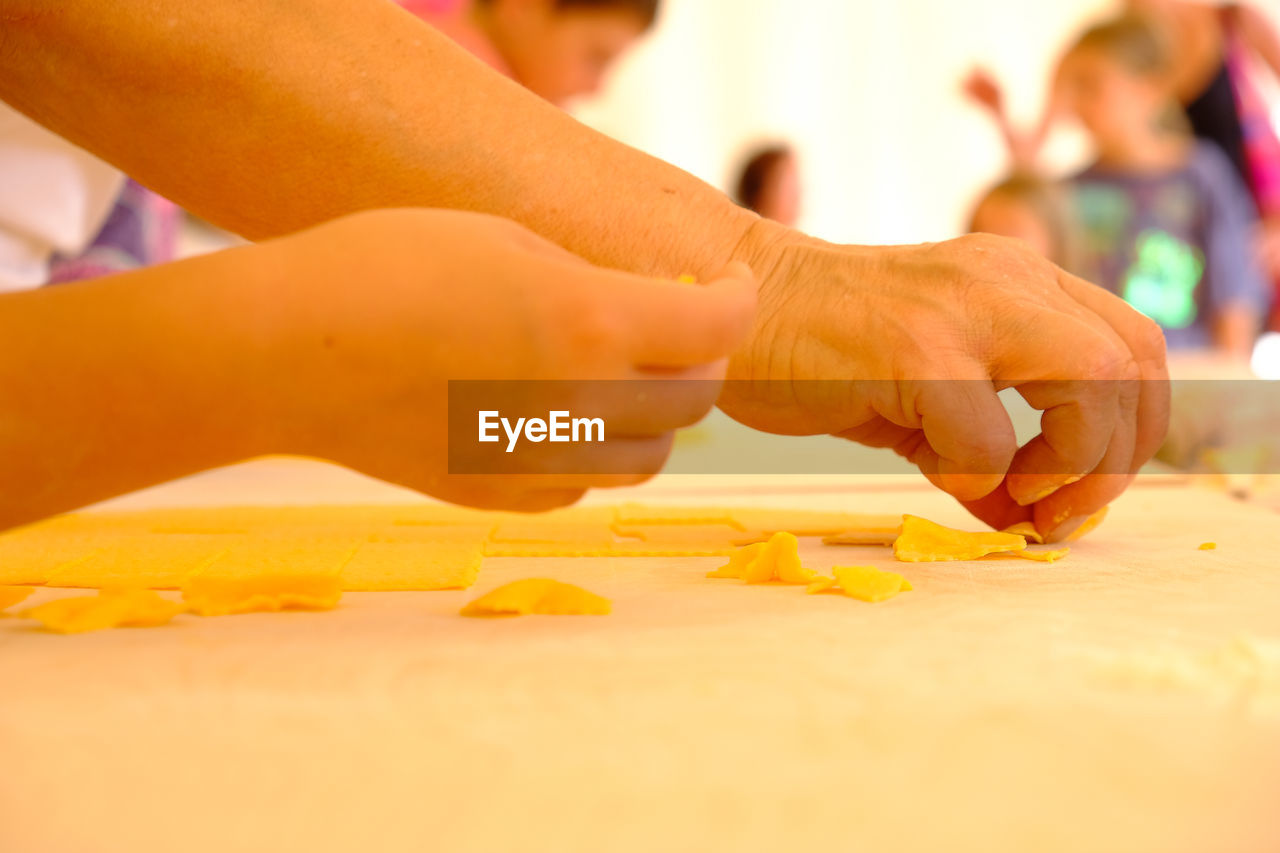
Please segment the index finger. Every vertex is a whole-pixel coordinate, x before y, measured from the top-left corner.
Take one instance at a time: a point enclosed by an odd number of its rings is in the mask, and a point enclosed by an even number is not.
[[[1106,321],[1130,349],[1138,375],[1136,379],[1119,381],[1137,384],[1136,390],[1128,385],[1121,389],[1121,396],[1138,398],[1132,409],[1134,424],[1124,426],[1134,436],[1128,466],[1118,465],[1119,460],[1109,460],[1108,469],[1086,476],[1083,480],[1060,489],[1036,505],[1035,512],[1037,525],[1049,539],[1059,539],[1069,534],[1089,517],[1124,491],[1136,473],[1159,449],[1169,426],[1170,392],[1164,336],[1158,326],[1112,293],[1065,273],[1061,273],[1060,284],[1065,292]]]
[[[1152,457],[1162,444],[1168,429],[1171,397],[1165,336],[1156,323],[1130,306],[1115,294],[1060,270],[1060,283],[1064,291],[1105,320],[1128,346],[1138,368],[1139,395],[1133,469],[1134,473]]]

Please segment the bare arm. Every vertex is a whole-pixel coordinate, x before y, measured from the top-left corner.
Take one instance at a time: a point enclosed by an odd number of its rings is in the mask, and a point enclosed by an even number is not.
[[[1244,305],[1229,305],[1219,312],[1213,322],[1213,337],[1216,348],[1225,355],[1237,360],[1248,361],[1252,354],[1254,345],[1262,325],[1260,316],[1254,308]]]
[[[0,529],[266,451],[257,429],[267,421],[262,410],[265,399],[247,392],[263,385],[244,317],[256,314],[247,301],[262,273],[256,261],[261,247],[246,247],[191,261],[92,282],[0,296],[0,387],[5,388],[0,422]]]
[[[996,79],[983,69],[974,69],[966,79],[963,88],[971,100],[986,111],[996,124],[1010,156],[1012,168],[1016,171],[1036,172],[1038,159],[1054,123],[1059,115],[1061,99],[1060,71],[1056,71],[1045,108],[1039,119],[1030,131],[1022,131],[1014,126],[1007,113],[1003,92]]]
[[[1240,33],[1249,46],[1276,76],[1280,79],[1280,33],[1266,15],[1252,6],[1242,4],[1237,7],[1236,22]]]
[[[410,209],[361,213],[280,239],[93,281],[0,296],[0,530],[193,472],[263,454],[290,453],[324,458],[453,502],[506,509],[543,509],[572,502],[587,488],[633,484],[657,472],[668,454],[673,430],[699,419],[716,402],[717,381],[685,383],[691,391],[656,400],[595,397],[590,402],[626,440],[609,447],[557,445],[550,459],[512,456],[514,476],[453,476],[449,465],[448,380],[505,377],[516,363],[530,379],[631,379],[650,375],[642,365],[673,379],[718,380],[726,357],[750,327],[756,285],[739,265],[699,288],[595,267],[504,219],[450,211]]]
[[[1120,493],[1163,437],[1169,404],[1163,340],[1155,325],[1101,290],[1067,276],[1015,244],[973,237],[922,248],[833,246],[757,218],[689,175],[585,128],[497,75],[386,0],[213,0],[195,5],[174,0],[71,0],[53,5],[27,0],[0,0],[0,97],[195,211],[255,238],[288,232],[348,211],[396,205],[445,207],[507,216],[597,264],[650,275],[692,272],[707,279],[731,258],[747,262],[761,279],[754,329],[729,362],[730,385],[719,406],[751,427],[793,434],[832,433],[896,449],[984,519],[1000,527],[1031,517],[1048,534],[1062,536]],[[1020,450],[995,391],[1015,385],[1046,411],[1043,438]],[[798,404],[807,382],[883,379],[811,408]],[[396,250],[405,262],[440,249],[423,242]],[[386,415],[375,406],[361,415],[375,422]],[[1146,379],[1137,386],[1104,381]]]
[[[482,65],[429,26],[386,0],[226,0],[198,4],[143,0],[68,0],[54,4],[29,0],[3,0],[0,5],[0,98],[209,220],[255,239],[294,231],[354,210],[412,205],[479,211],[512,218],[581,256],[603,265],[645,273],[711,275],[724,264],[754,217],[732,205],[722,194],[684,172],[594,132]]]

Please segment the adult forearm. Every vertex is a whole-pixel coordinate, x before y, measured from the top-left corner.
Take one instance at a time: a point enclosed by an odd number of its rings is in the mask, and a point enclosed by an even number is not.
[[[0,530],[169,479],[270,450],[263,433],[269,401],[255,390],[267,387],[256,353],[254,324],[261,311],[249,303],[253,280],[263,272],[256,246],[149,270],[0,297]]]
[[[0,98],[194,211],[253,239],[289,232],[356,210],[392,206],[431,206],[480,211],[510,217],[596,263],[648,274],[709,273],[725,261],[753,218],[693,176],[592,131],[480,64],[431,28],[385,0],[216,0],[198,5],[170,0],[72,0],[51,4],[2,0],[0,8],[8,19],[0,30]]]

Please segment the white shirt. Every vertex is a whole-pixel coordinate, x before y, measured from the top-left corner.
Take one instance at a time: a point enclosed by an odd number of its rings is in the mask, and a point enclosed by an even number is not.
[[[50,257],[56,252],[73,255],[83,252],[100,231],[122,190],[124,174],[0,102],[0,292],[38,287],[47,281]]]

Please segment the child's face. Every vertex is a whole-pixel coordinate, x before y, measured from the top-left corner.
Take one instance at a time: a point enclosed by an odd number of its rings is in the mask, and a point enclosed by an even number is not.
[[[973,216],[972,231],[1008,237],[1022,240],[1043,257],[1054,260],[1055,246],[1049,227],[1029,204],[1017,197],[998,192],[987,196],[979,205]]]
[[[1153,126],[1157,120],[1165,99],[1160,84],[1154,77],[1133,72],[1102,51],[1091,49],[1079,49],[1069,55],[1063,65],[1062,83],[1066,106],[1096,141],[1104,143],[1122,141],[1137,130]]]
[[[506,0],[495,5],[495,39],[498,48],[519,82],[548,101],[560,105],[577,96],[598,92],[606,73],[615,60],[643,35],[646,22],[626,7],[591,9],[557,9],[553,0]]]

